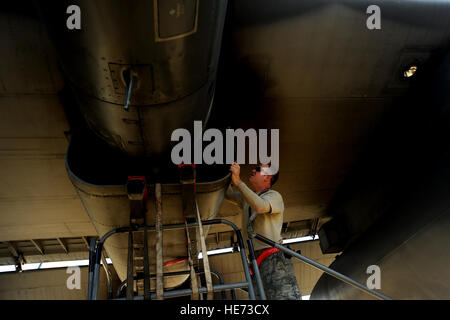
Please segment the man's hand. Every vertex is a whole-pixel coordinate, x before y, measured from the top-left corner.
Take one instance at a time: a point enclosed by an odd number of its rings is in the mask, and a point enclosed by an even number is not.
[[[234,185],[237,186],[242,182],[240,178],[240,167],[238,163],[234,162],[230,167],[230,171],[232,174],[231,178]]]

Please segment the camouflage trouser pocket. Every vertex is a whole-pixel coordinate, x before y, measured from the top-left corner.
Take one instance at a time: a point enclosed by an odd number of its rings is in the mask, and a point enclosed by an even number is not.
[[[293,266],[291,261],[285,257],[282,252],[277,252],[267,257],[261,264],[259,268],[266,296],[270,300],[301,300],[301,295],[295,275]],[[258,299],[259,297],[256,282],[253,278],[253,282]]]

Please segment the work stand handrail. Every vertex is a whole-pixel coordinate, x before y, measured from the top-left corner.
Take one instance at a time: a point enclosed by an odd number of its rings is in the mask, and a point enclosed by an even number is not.
[[[121,227],[111,230],[104,235],[97,241],[92,241],[91,245],[89,261],[90,261],[89,270],[88,299],[97,300],[98,297],[99,275],[102,249],[105,242],[109,237],[115,234],[121,233],[141,231],[156,231],[155,226],[137,225],[126,227]],[[228,286],[232,286],[229,288],[236,288],[232,285],[236,285],[239,287],[247,287],[250,300],[255,300],[255,294],[246,256],[244,243],[241,232],[234,223],[224,219],[214,219],[202,221],[202,225],[226,224],[232,228],[236,235],[244,271],[246,282],[235,284],[214,286],[214,291],[228,289]],[[176,224],[162,225],[162,230],[170,230],[183,229],[187,227],[197,227],[199,224],[196,222],[185,224],[184,223]],[[183,290],[178,293],[176,289],[168,292],[164,292],[164,297],[176,296],[179,293],[184,295],[185,291],[187,292],[190,290]],[[256,266],[256,271],[258,276],[260,276]],[[94,266],[90,265],[93,261]],[[260,283],[257,278],[257,283]]]
[[[315,261],[300,254],[259,234],[253,233],[248,235],[250,236],[248,237],[256,239],[269,245],[280,250],[285,253],[298,259],[318,269],[323,271],[328,274],[369,294],[380,300],[393,300],[392,298],[379,292],[375,291],[344,275]]]

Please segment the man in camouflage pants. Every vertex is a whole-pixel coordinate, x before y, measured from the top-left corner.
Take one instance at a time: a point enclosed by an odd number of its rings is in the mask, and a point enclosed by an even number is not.
[[[226,198],[243,209],[242,220],[242,232],[244,239],[248,238],[248,229],[278,243],[282,243],[281,230],[283,222],[284,203],[280,194],[271,188],[278,178],[278,171],[275,172],[266,165],[259,166],[252,170],[252,173],[249,179],[254,191],[247,187],[245,183],[240,180],[240,168],[237,163],[233,163],[230,168],[232,175],[233,186],[239,190],[235,192],[230,185],[226,193]],[[292,263],[282,252],[263,243],[256,240],[254,242],[255,254],[257,258],[262,281],[267,299],[272,300],[301,300],[301,296],[296,279]],[[256,282],[253,278],[254,289],[258,299],[259,297]]]

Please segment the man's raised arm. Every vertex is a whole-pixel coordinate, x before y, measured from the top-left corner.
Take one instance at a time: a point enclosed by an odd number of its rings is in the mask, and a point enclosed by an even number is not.
[[[241,182],[237,187],[242,195],[244,199],[249,205],[257,214],[260,214],[269,213],[271,210],[270,202],[262,198],[257,194],[250,189],[244,182]]]
[[[242,196],[240,192],[236,191],[234,191],[230,184],[227,189],[225,194],[225,198],[234,204],[242,208],[243,206]]]

